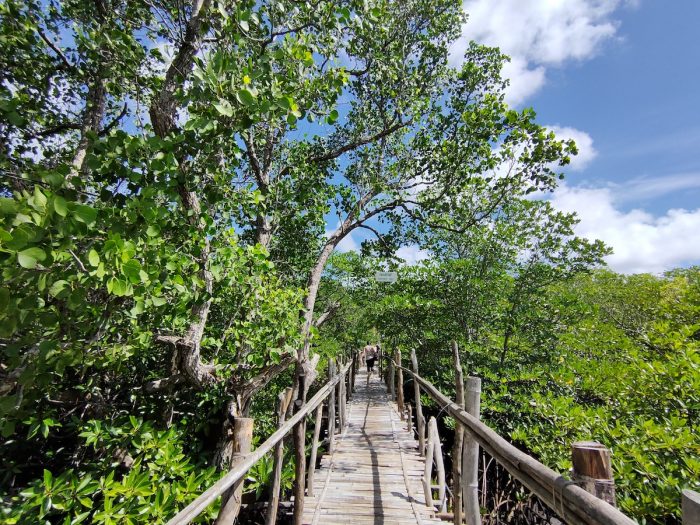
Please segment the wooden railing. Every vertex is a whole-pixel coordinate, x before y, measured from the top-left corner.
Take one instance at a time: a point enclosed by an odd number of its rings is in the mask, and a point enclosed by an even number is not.
[[[478,419],[478,400],[480,385],[477,378],[468,378],[462,397],[463,402],[457,403],[440,392],[435,386],[419,375],[416,355],[412,352],[412,370],[404,367],[394,359],[387,357],[387,374],[386,381],[390,395],[396,396],[399,409],[403,409],[403,379],[395,381],[394,374],[407,373],[413,380],[416,429],[420,450],[426,457],[425,480],[426,501],[434,503],[438,511],[444,511],[445,475],[442,459],[435,456],[441,452],[434,418],[426,425],[420,400],[421,390],[432,399],[441,410],[453,418],[456,424],[456,434],[462,429],[465,439],[461,456],[453,450],[452,457],[453,463],[461,463],[453,471],[453,478],[457,478],[458,490],[452,490],[453,502],[459,502],[452,516],[455,523],[462,523],[463,515],[468,525],[476,525],[481,523],[476,495],[478,467],[478,449],[479,445],[525,487],[533,493],[556,514],[570,524],[613,525],[635,525],[636,522],[609,503],[578,486],[578,482],[566,478],[515,447]],[[438,486],[432,486],[432,465],[434,458],[438,472]],[[458,383],[461,383],[461,368],[456,350],[455,357],[458,373]],[[436,487],[439,492],[438,501],[433,500],[432,491]],[[411,421],[411,411],[407,411],[406,417]],[[473,414],[476,394],[476,415]],[[428,434],[426,443],[426,426]],[[473,454],[475,446],[477,455]],[[474,446],[469,445],[471,439]]]
[[[328,398],[328,432],[329,448],[332,449],[336,431],[335,419],[336,407],[341,430],[345,425],[346,403],[353,393],[355,374],[357,367],[356,356],[342,366],[336,375],[333,364],[329,369],[330,380],[309,400],[297,408],[294,414],[286,421],[263,443],[253,452],[242,457],[232,466],[231,470],[169,521],[166,525],[186,525],[196,518],[220,497],[225,497],[231,492],[240,489],[245,476],[252,467],[274,448],[276,464],[274,475],[271,503],[268,507],[268,523],[274,523],[279,499],[282,444],[285,437],[293,431],[302,433],[301,447],[295,447],[297,454],[296,461],[297,467],[295,483],[295,495],[304,494],[306,475],[299,476],[299,469],[303,472],[306,461],[304,454],[303,436],[305,419],[315,410],[315,425],[308,476],[309,482],[308,490],[310,496],[313,490],[312,484],[317,452],[320,440],[321,421],[323,404]],[[295,521],[300,523],[303,509],[303,498],[295,497]],[[291,401],[291,393],[281,396],[280,413],[284,414],[287,408],[282,398],[286,397],[286,405]],[[299,448],[302,452],[299,458]]]

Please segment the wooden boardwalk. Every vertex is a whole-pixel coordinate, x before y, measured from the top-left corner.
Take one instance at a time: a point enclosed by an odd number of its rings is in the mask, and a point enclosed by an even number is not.
[[[342,435],[338,436],[334,452],[323,457],[314,477],[314,496],[305,498],[303,523],[310,525],[331,525],[335,524],[374,525],[444,524],[425,503],[421,480],[425,464],[418,451],[418,443],[399,416],[395,404],[387,398],[386,385],[380,382],[375,371],[368,385],[366,371],[357,374],[355,394],[347,409],[348,424]]]

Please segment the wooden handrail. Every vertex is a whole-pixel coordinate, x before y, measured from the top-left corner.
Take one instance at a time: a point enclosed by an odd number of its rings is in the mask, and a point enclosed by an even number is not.
[[[636,525],[636,522],[608,503],[590,494],[563,476],[518,449],[442,393],[429,382],[413,371],[394,362],[395,367],[411,375],[416,383],[445,411],[469,432],[480,445],[517,480],[534,493],[548,506],[568,523],[591,525]]]
[[[333,378],[327,383],[287,421],[253,452],[238,464],[196,499],[167,522],[167,525],[187,525],[198,516],[213,502],[235,483],[244,477],[251,468],[280,441],[304,418],[321,404],[340,380],[344,378],[352,363],[348,363],[341,369],[340,373]]]

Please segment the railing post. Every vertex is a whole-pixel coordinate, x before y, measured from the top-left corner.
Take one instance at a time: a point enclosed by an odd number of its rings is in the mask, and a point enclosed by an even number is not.
[[[330,391],[328,406],[328,429],[329,449],[329,453],[334,452],[335,442],[335,413],[336,395],[335,397],[336,387],[332,387]],[[328,371],[329,381],[333,379],[336,374],[334,360],[329,360],[328,367]]]
[[[433,457],[435,453],[434,435],[430,431],[430,426],[434,418],[431,418],[428,428],[429,428],[425,453],[423,478],[422,478],[425,501],[425,505],[434,509],[432,495],[432,477]]]
[[[344,373],[337,384],[337,389],[336,396],[338,405],[337,409],[338,413],[339,430],[342,434],[345,424],[345,418],[344,409],[345,405],[344,382],[345,378]],[[343,366],[343,362],[339,361],[338,365],[341,370]]]
[[[394,353],[395,357],[394,360],[398,366],[397,369],[397,407],[401,418],[404,419],[405,417],[404,413],[405,409],[404,402],[403,377],[403,373],[401,369],[401,354],[399,349],[397,348]]]
[[[233,451],[232,466],[234,466],[242,461],[251,451],[254,419],[248,418],[238,417],[234,419],[233,430]],[[233,485],[222,497],[223,503],[216,520],[216,525],[229,525],[234,523],[240,511],[244,479],[242,478]]]
[[[317,453],[321,428],[323,407],[321,403],[317,408],[315,414],[315,418],[314,433],[310,457],[307,478],[307,493],[309,497],[313,497],[314,479],[316,464]]]
[[[467,525],[481,525],[481,520],[478,496],[478,473],[479,445],[469,432],[465,432],[462,453],[462,466],[464,473],[462,487],[464,506],[464,514]],[[475,418],[480,419],[480,408],[481,378],[469,376],[466,381],[465,390],[465,410]]]
[[[282,439],[275,446],[273,456],[273,478],[270,498],[266,518],[266,525],[275,525],[278,510],[280,495],[284,443]],[[279,394],[278,411],[278,428],[282,426],[286,418],[286,414],[293,395],[293,388],[289,387]]]
[[[418,434],[419,448],[421,455],[425,456],[427,451],[425,449],[425,419],[423,415],[420,394],[420,386],[414,377],[413,385],[414,383],[415,415]],[[414,374],[418,375],[418,364],[415,349],[411,349],[411,357],[412,367]]]
[[[352,400],[352,395],[354,391],[354,379],[355,359],[355,355],[354,351],[351,351],[351,355],[350,360],[351,365],[348,374],[348,383],[347,388],[348,400]]]
[[[465,430],[459,422],[455,421],[454,440],[452,454],[453,505],[454,519],[454,523],[458,525],[462,525],[463,507],[463,501],[462,486],[466,483],[463,478],[462,461],[463,460],[462,453]],[[460,407],[464,408],[464,380],[459,353],[459,349],[456,341],[452,341],[452,347],[455,372],[455,382],[456,402]]]
[[[294,501],[293,521],[294,525],[302,525],[304,503],[306,459],[305,454],[305,418],[302,418],[295,426],[293,431],[294,437],[295,459]],[[301,373],[298,376],[298,394],[295,403],[296,412],[303,406],[305,399],[305,374]]]
[[[387,375],[388,379],[387,390],[389,394],[392,401],[395,399],[395,376],[393,360],[389,360],[387,368]]]
[[[700,524],[700,493],[694,491],[689,489],[684,489],[682,492],[682,525],[696,525]]]
[[[573,479],[578,482],[583,489],[615,507],[615,490],[610,451],[603,445],[594,441],[582,441],[573,443],[572,447]]]

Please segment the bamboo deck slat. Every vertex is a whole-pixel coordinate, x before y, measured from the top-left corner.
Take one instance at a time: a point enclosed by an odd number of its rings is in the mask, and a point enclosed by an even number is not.
[[[425,463],[418,451],[418,443],[401,419],[394,403],[389,401],[384,384],[374,374],[368,385],[365,371],[357,373],[356,392],[347,406],[347,427],[335,443],[334,452],[323,457],[314,477],[314,497],[305,497],[303,523],[311,525],[353,524],[358,525],[435,525],[444,523],[435,516],[435,511],[425,505],[421,480]]]

